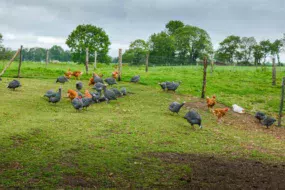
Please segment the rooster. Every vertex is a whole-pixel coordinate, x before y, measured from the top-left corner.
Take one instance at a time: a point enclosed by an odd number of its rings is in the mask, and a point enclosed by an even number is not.
[[[72,73],[72,77],[73,75],[78,81],[80,78],[80,76],[84,73],[80,71],[75,71]]]
[[[225,116],[226,112],[230,109],[228,108],[217,108],[212,111],[215,116],[217,116],[218,120],[216,121],[220,122],[223,116]]]
[[[92,96],[88,90],[85,90],[85,98],[92,98]]]
[[[113,73],[112,71],[112,77],[115,79],[119,78],[118,77],[118,73],[119,75],[118,71],[114,71]]]
[[[68,97],[72,102],[73,99],[78,97],[78,93],[75,91],[71,89],[69,89],[68,92],[67,97],[68,95]]]
[[[211,109],[212,111],[212,109],[216,103],[216,96],[214,96],[211,98],[207,97],[206,100],[208,108],[209,109]]]
[[[64,73],[64,76],[69,79],[70,79],[73,73],[70,71],[70,67],[67,72]]]

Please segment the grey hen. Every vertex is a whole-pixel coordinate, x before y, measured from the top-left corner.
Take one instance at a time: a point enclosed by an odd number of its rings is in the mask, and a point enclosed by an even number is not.
[[[269,126],[273,125],[276,120],[277,119],[275,119],[271,117],[266,116],[261,122],[262,124],[268,128],[269,128]]]
[[[101,92],[91,92],[92,99],[93,101],[98,103],[100,100],[101,96]]]
[[[127,95],[127,91],[125,87],[124,87],[122,88],[121,89],[121,93],[123,96]]]
[[[80,81],[76,83],[76,88],[78,91],[82,90],[83,86],[82,81],[81,83]]]
[[[63,89],[59,88],[58,92],[54,94],[54,95],[49,98],[49,102],[54,103],[54,104],[59,102],[61,100],[61,96],[62,90]]]
[[[94,89],[98,92],[101,92],[103,90],[104,84],[100,82],[99,82],[95,84],[93,88]]]
[[[178,82],[166,82],[166,89],[170,91],[174,91],[175,92],[179,86],[181,82],[176,83]]]
[[[15,90],[16,88],[21,87],[21,85],[19,81],[18,80],[14,80],[12,81],[8,84],[7,88]]]
[[[117,100],[116,95],[112,90],[108,90],[106,87],[106,86],[105,84],[103,88],[104,92],[104,97],[108,104],[110,100]]]
[[[256,118],[260,121],[266,118],[266,115],[262,112],[258,111],[257,113],[256,111],[255,118]]]
[[[96,75],[92,76],[95,78],[93,79],[95,83],[99,83],[99,82],[103,84],[104,83],[102,78],[101,78],[98,76],[94,76]]]
[[[165,92],[166,89],[166,82],[161,82],[163,83],[158,83]]]
[[[178,114],[181,108],[184,106],[185,102],[181,103],[181,104],[177,102],[174,102],[169,105],[169,110],[174,113],[177,113]]]
[[[64,84],[64,83],[69,81],[67,77],[63,76],[61,76],[57,78],[56,83],[59,83],[57,82]]]
[[[94,103],[93,99],[91,98],[82,98],[83,105],[84,106],[82,107],[87,109],[90,105]]]
[[[110,77],[111,78],[106,78],[104,81],[109,85],[111,86],[118,83],[116,81],[114,78]]]
[[[49,90],[45,93],[44,97],[48,97],[49,98],[55,96],[56,94],[53,90]]]
[[[200,126],[201,129],[202,127],[201,123],[202,121],[201,117],[197,112],[193,111],[189,111],[184,117],[184,119],[185,119],[192,125],[190,126],[194,126],[196,124]]]
[[[111,90],[115,93],[116,97],[121,97],[122,96],[121,92],[117,89],[115,88],[111,88]]]
[[[74,98],[71,103],[76,110],[78,111],[82,109],[83,107],[83,102],[81,98]]]
[[[137,81],[138,83],[140,79],[140,75],[136,75],[138,76],[135,76],[131,78],[131,82],[137,83]]]

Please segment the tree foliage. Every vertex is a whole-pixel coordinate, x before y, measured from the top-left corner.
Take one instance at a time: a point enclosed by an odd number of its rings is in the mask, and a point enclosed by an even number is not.
[[[131,42],[129,49],[123,54],[123,59],[125,62],[129,62],[130,64],[135,65],[143,64],[145,60],[145,57],[149,50],[148,45],[148,43],[141,39],[134,40],[136,41]]]
[[[86,48],[90,49],[89,50],[89,56],[91,60],[94,60],[94,52],[97,51],[97,58],[98,62],[107,63],[111,62],[111,61],[110,57],[106,54],[108,54],[110,44],[111,44],[108,36],[105,31],[101,28],[91,25],[87,24],[89,25],[78,25],[74,31],[69,35],[66,41],[66,43],[71,50],[72,58],[74,62],[84,63],[86,58]]]
[[[172,20],[168,22],[165,27],[166,27],[167,31],[168,34],[171,35],[175,33],[177,29],[184,27],[184,23],[182,21],[176,20]]]

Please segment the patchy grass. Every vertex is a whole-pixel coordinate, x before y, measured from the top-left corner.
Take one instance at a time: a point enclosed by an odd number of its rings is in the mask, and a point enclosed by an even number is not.
[[[148,188],[152,187],[161,188],[169,187],[178,188],[186,187],[189,182],[189,177],[195,173],[195,168],[184,161],[165,162],[161,156],[152,156],[170,153],[185,155],[212,155],[229,159],[247,159],[280,164],[285,163],[284,154],[285,150],[284,129],[273,127],[267,130],[256,124],[253,117],[249,115],[240,115],[229,112],[222,124],[217,124],[216,119],[209,111],[203,108],[203,101],[187,94],[191,94],[196,96],[200,94],[201,68],[191,67],[157,67],[151,68],[149,73],[144,73],[144,68],[124,67],[124,82],[119,83],[118,87],[124,86],[133,93],[108,104],[104,103],[92,105],[88,110],[77,113],[66,98],[56,105],[49,104],[42,96],[48,89],[57,89],[60,85],[55,83],[55,77],[59,75],[69,67],[83,70],[83,66],[62,64],[62,65],[49,65],[47,69],[42,65],[31,63],[23,63],[22,77],[31,77],[19,79],[23,86],[15,91],[10,91],[5,87],[16,73],[15,65],[5,74],[0,83],[1,102],[0,111],[0,188],[44,188],[76,187],[127,188]],[[237,103],[253,111],[258,108],[274,114],[277,108],[280,86],[271,87],[269,71],[264,73],[250,69],[240,68],[235,71],[229,72],[228,68],[217,68],[213,76],[209,74],[208,89],[208,94],[217,94],[219,101],[228,104]],[[186,105],[178,116],[169,113],[168,106],[171,101],[185,101],[192,103],[188,106],[197,110],[202,116],[204,129],[192,128],[182,117],[187,111]],[[177,94],[162,92],[157,85],[158,81],[179,80],[183,82]],[[127,82],[136,73],[142,76],[141,84],[131,84]],[[98,72],[109,76],[114,67],[99,67]],[[68,88],[74,88],[76,80],[72,80],[63,86],[63,97],[67,92]],[[84,75],[82,79],[87,89],[87,80],[89,76]],[[200,175],[195,182],[199,183],[196,187],[201,187]],[[254,98],[258,99],[257,104],[249,103]],[[241,85],[241,80],[238,75],[243,76],[244,85]],[[255,81],[255,85],[251,83],[250,78]],[[277,79],[281,78],[280,72]]]

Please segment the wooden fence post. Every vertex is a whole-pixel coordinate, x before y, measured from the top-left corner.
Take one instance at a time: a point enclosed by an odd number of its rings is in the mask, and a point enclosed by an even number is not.
[[[49,61],[49,50],[47,48],[46,53],[46,67],[48,65]]]
[[[85,64],[86,70],[86,74],[88,74],[88,69],[89,59],[88,48],[86,48],[86,59]]]
[[[18,49],[18,51],[17,51],[9,62],[4,68],[0,74],[0,78],[10,66],[11,64],[20,52],[22,50]]]
[[[94,56],[94,71],[97,67],[97,51],[95,49]]]
[[[122,73],[122,50],[120,47],[119,52],[119,61],[118,65],[119,63],[118,67],[119,75],[118,80],[121,81]]]
[[[275,86],[276,84],[276,67],[275,58],[273,58],[272,61],[272,85]]]
[[[21,44],[19,55],[19,60],[18,73],[17,78],[20,78],[20,73],[22,62],[22,50],[23,46]]]
[[[207,77],[206,79],[207,71],[207,59],[205,56],[204,60],[204,64],[203,75],[203,80],[202,91],[201,98],[205,98],[206,85]]]
[[[285,77],[283,77],[282,81],[282,85],[281,98],[280,105],[279,114],[278,123],[278,127],[281,127],[281,122],[283,109],[284,97],[285,86],[284,88],[285,84]]]
[[[148,72],[148,63],[149,57],[149,53],[147,53],[146,56],[146,72]]]

